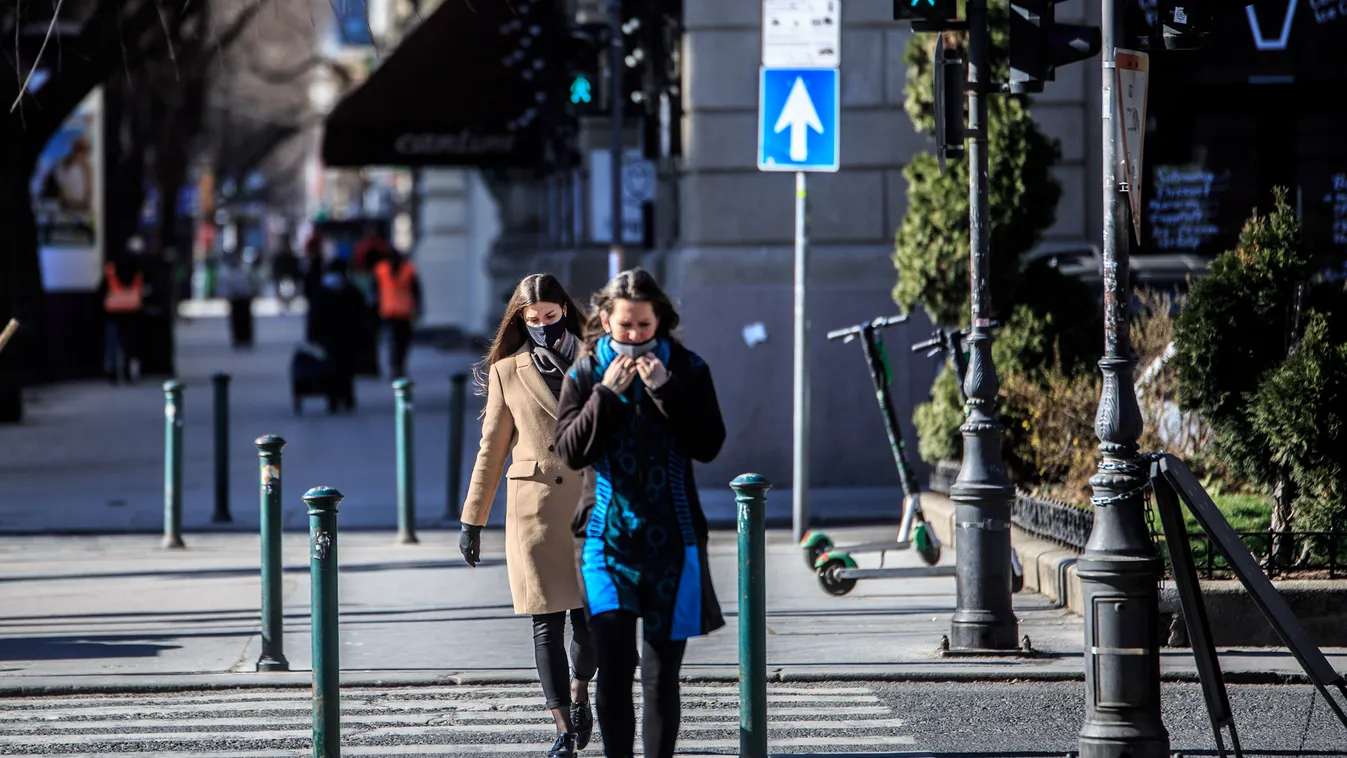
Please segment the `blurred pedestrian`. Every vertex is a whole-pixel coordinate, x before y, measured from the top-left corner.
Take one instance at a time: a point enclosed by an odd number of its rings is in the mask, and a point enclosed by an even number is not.
[[[288,313],[294,300],[299,293],[299,288],[302,275],[299,258],[293,251],[288,237],[283,237],[279,247],[272,257],[271,264],[271,277],[279,300],[284,311]]]
[[[326,271],[322,241],[320,236],[315,231],[307,239],[304,246],[304,266],[303,293],[306,299],[311,301],[321,286],[323,277]]]
[[[594,718],[588,700],[588,684],[595,674],[595,654],[585,618],[578,569],[577,543],[570,527],[583,489],[583,474],[566,467],[554,451],[557,402],[564,376],[579,345],[580,313],[560,283],[551,274],[534,274],[522,280],[510,299],[493,342],[477,372],[478,393],[486,395],[480,447],[463,510],[460,548],[470,566],[480,559],[480,532],[487,521],[502,472],[509,478],[505,534],[507,567],[515,613],[532,615],[535,658],[546,701],[556,725],[557,738],[548,754],[549,758],[571,758],[590,741]],[[572,623],[571,662],[575,673],[569,677],[564,636],[568,612]],[[513,461],[506,472],[505,459]]]
[[[406,359],[410,344],[413,320],[419,317],[422,307],[422,290],[416,266],[399,251],[391,250],[384,259],[375,264],[374,271],[377,283],[378,312],[389,333],[390,343],[390,370],[394,379],[406,377]]]
[[[632,758],[636,725],[631,683],[639,659],[644,697],[643,744],[646,758],[673,757],[680,720],[679,674],[688,639],[717,630],[725,624],[711,581],[707,558],[707,525],[698,497],[691,461],[710,462],[719,453],[726,433],[708,365],[674,336],[680,317],[652,275],[639,268],[620,273],[593,297],[583,351],[566,376],[560,395],[555,445],[560,458],[571,468],[593,467],[596,497],[576,518],[586,528],[581,569],[598,663],[596,699],[606,758]],[[645,638],[640,656],[637,650],[637,621]]]
[[[232,346],[236,349],[253,347],[254,337],[254,321],[252,311],[252,303],[256,293],[255,283],[251,263],[240,253],[226,254],[221,264],[220,287],[221,296],[229,302],[229,324]]]
[[[326,359],[326,381],[329,388],[328,401],[329,412],[335,412],[339,409],[354,410],[356,404],[354,387],[355,355],[366,312],[366,304],[363,296],[348,279],[348,262],[337,258],[330,263],[310,303],[306,332],[307,341],[322,348]]]
[[[143,242],[137,234],[126,240],[125,254],[116,261],[109,261],[105,264],[103,277],[98,290],[98,295],[103,304],[105,320],[105,369],[110,381],[115,384],[121,379],[130,384],[133,380],[132,362],[139,363],[139,346],[147,287],[145,279],[146,274],[142,255],[144,248]]]

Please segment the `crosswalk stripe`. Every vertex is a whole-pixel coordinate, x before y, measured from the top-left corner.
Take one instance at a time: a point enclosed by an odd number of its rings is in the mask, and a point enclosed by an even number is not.
[[[97,751],[98,758],[176,758],[183,751],[222,758],[298,756],[311,739],[312,691],[258,689],[201,693],[0,698],[0,755],[14,756],[21,751],[78,758],[73,751],[112,747],[112,752]],[[555,732],[537,685],[471,686],[358,688],[341,692],[343,754],[350,756],[535,756]],[[895,747],[915,744],[915,737],[899,733],[907,725],[866,686],[769,687],[769,744],[772,751],[809,750],[892,753]],[[738,746],[738,685],[684,685],[680,752],[736,753]],[[632,696],[639,710],[643,699],[637,686]],[[601,745],[601,734],[595,734],[595,746]]]
[[[185,693],[181,696],[147,695],[143,702],[161,702],[179,704],[193,704],[262,701],[291,701],[307,703],[313,698],[310,688],[272,690],[223,691],[209,694]],[[539,686],[451,686],[440,687],[417,687],[416,692],[421,695],[461,698],[535,693],[541,690]],[[769,691],[770,695],[837,698],[841,696],[871,695],[870,689],[862,687],[807,688],[803,687],[772,687]],[[740,694],[738,684],[717,686],[683,685],[679,690],[685,694],[706,694],[737,698]],[[47,706],[58,700],[75,700],[66,696],[0,698],[0,707],[27,706]],[[384,697],[403,688],[384,688],[341,689],[342,700]],[[80,701],[92,701],[118,699],[118,695],[81,697]]]
[[[11,719],[0,720],[0,729],[12,731],[39,731],[43,729],[84,729],[150,727],[173,724],[174,718],[106,719],[85,719],[86,714],[75,711],[54,711],[42,710],[21,714],[13,714]],[[342,719],[344,723],[373,724],[402,724],[415,717],[436,717],[440,714],[451,713],[456,721],[534,721],[549,727],[553,724],[552,717],[541,711],[458,711],[451,704],[437,703],[423,714],[391,715],[352,713],[343,708]],[[291,723],[306,727],[311,723],[310,712],[306,710],[298,715],[288,711],[284,716],[278,714],[263,721],[256,718],[192,718],[192,724],[200,726],[246,726],[257,723]],[[683,724],[716,719],[738,719],[739,709],[721,709],[691,708],[682,715]],[[882,706],[830,707],[826,714],[834,716],[884,715],[890,710]],[[820,715],[817,708],[778,708],[771,711],[772,718],[811,716]],[[127,706],[126,713],[137,714],[141,710]]]
[[[136,715],[150,713],[193,715],[205,710],[224,711],[244,711],[263,710],[287,713],[310,712],[312,707],[309,701],[285,701],[263,700],[241,702],[237,701],[212,704],[192,703],[147,703],[136,705],[94,705],[43,709],[46,714],[68,718],[84,715]],[[360,713],[386,711],[410,711],[442,709],[451,703],[458,710],[495,712],[507,709],[529,708],[538,709],[545,706],[545,697],[527,697],[480,700],[464,699],[384,700],[371,703],[357,702],[342,698],[341,705],[343,712]],[[832,699],[793,695],[776,695],[768,694],[767,703],[809,703],[830,708],[847,703],[879,703],[879,698],[872,695]],[[738,696],[703,695],[683,699],[687,702],[712,703],[722,704],[738,702]],[[9,704],[0,699],[0,724],[16,719],[15,711],[2,710]],[[637,702],[643,700],[639,693],[633,693]]]

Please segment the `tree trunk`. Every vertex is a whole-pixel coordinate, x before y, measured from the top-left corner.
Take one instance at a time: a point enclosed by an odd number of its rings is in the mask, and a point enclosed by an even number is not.
[[[1297,496],[1296,489],[1287,470],[1283,469],[1278,475],[1273,490],[1273,504],[1270,527],[1273,534],[1270,559],[1273,568],[1288,568],[1294,565],[1296,559],[1295,542],[1289,533],[1294,529],[1295,521],[1294,502]]]
[[[17,423],[23,419],[22,387],[40,377],[43,363],[42,351],[45,315],[36,223],[29,182],[35,167],[37,150],[32,148],[32,135],[25,133],[22,121],[6,113],[0,119],[0,228],[0,235],[0,324],[7,323],[10,318],[18,318],[21,324],[19,331],[0,355],[0,423]]]

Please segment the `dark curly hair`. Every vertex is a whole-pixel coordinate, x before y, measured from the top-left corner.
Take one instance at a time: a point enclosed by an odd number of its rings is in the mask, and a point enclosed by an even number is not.
[[[638,267],[620,273],[592,296],[589,313],[583,335],[583,354],[592,353],[597,342],[605,333],[600,313],[611,314],[612,304],[616,299],[651,303],[657,320],[656,336],[677,339],[675,332],[680,322],[680,318],[670,299],[650,273]]]

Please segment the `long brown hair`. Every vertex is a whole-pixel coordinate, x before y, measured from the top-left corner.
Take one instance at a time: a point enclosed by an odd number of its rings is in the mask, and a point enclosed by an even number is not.
[[[651,304],[657,319],[656,337],[677,339],[675,332],[681,320],[670,299],[660,287],[653,275],[638,267],[619,273],[591,298],[590,310],[585,325],[583,355],[592,353],[597,342],[605,333],[600,314],[605,313],[610,315],[613,301],[623,299],[635,302],[647,302]]]
[[[522,315],[524,309],[540,302],[547,302],[561,304],[565,311],[562,319],[566,324],[567,330],[579,336],[581,332],[582,314],[556,277],[546,272],[527,276],[520,281],[505,308],[503,316],[490,347],[481,361],[474,368],[474,378],[478,395],[485,396],[488,391],[488,373],[491,365],[512,355],[531,339],[525,327]]]

